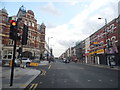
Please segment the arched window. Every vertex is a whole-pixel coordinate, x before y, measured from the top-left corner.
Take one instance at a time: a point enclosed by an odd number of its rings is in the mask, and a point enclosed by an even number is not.
[[[116,39],[114,35],[111,39],[112,45],[115,45],[115,39]]]

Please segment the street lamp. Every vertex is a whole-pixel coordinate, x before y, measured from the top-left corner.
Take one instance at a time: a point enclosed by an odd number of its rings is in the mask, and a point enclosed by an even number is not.
[[[48,51],[50,49],[49,42],[50,39],[54,37],[48,37]]]
[[[104,32],[105,30],[106,39],[108,39],[107,28],[107,19],[105,18],[97,18],[100,19],[104,19],[105,21],[105,27]],[[106,41],[106,46],[107,48],[108,44]],[[105,38],[104,37],[104,39],[105,39]]]
[[[107,26],[107,19],[105,18],[97,18],[100,19],[104,19],[105,21],[105,30],[106,40],[108,39]],[[108,58],[107,52],[105,55],[106,55],[106,59],[108,66],[109,64],[111,68],[111,64],[109,59]],[[107,40],[106,43],[106,51],[108,51],[109,47],[109,42]],[[104,49],[104,54],[105,52],[105,47]]]
[[[49,40],[54,37],[48,37],[48,50],[47,59],[47,61],[48,59],[50,64],[50,60],[48,58],[50,53],[50,49]]]
[[[105,21],[105,26],[107,26],[107,19],[105,18],[97,18],[100,19],[104,19]]]

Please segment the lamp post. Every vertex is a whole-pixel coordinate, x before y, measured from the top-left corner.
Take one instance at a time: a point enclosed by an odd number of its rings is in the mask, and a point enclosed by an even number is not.
[[[49,40],[54,37],[48,37],[48,49],[47,60],[49,60],[49,64],[50,62],[50,61],[48,57],[50,56],[50,49]]]
[[[105,29],[106,41],[106,49],[105,47],[104,49],[104,53],[105,53],[106,57],[107,64],[111,67],[111,63],[108,57],[107,52],[106,53],[105,52],[105,48],[106,50],[107,51],[108,51],[109,47],[109,42],[107,41],[108,37],[107,28],[107,19],[105,18],[97,18],[100,19],[104,19],[105,21],[105,27],[104,31]],[[104,36],[104,38],[105,38],[105,37]]]
[[[49,40],[54,37],[48,37],[48,51],[50,49]]]

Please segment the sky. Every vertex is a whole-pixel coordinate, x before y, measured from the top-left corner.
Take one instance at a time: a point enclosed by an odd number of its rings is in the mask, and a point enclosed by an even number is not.
[[[49,44],[53,51],[54,56],[59,56],[69,48],[75,46],[76,42],[79,42],[85,39],[91,35],[93,33],[105,25],[105,20],[103,19],[98,19],[99,17],[108,19],[107,20],[107,22],[109,22],[115,18],[119,17],[118,16],[118,3],[120,0],[1,0],[0,3],[0,9],[5,7],[10,17],[11,16],[16,15],[19,9],[23,4],[27,11],[28,10],[32,10],[34,13],[38,24],[44,23],[46,26],[46,40],[48,43],[48,38],[50,38],[49,40]]]

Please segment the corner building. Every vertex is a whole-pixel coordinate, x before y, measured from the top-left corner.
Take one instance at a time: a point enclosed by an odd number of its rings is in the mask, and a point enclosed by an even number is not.
[[[28,36],[27,45],[21,45],[21,41],[22,39],[19,41],[17,41],[17,50],[20,46],[21,48],[22,46],[23,50],[22,56],[25,57],[31,58],[33,60],[39,60],[41,54],[44,54],[45,46],[45,31],[46,27],[44,23],[43,22],[40,26],[40,24],[37,24],[37,20],[35,18],[34,12],[32,10],[28,10],[26,11],[23,6],[21,6],[16,16],[14,16],[8,17],[8,15],[7,11],[2,9],[1,11],[2,13],[0,16],[3,20],[4,17],[4,19],[0,24],[1,28],[2,27],[0,31],[0,36],[2,41],[1,43],[2,47],[1,47],[2,49],[0,50],[1,52],[2,60],[10,60],[12,59],[13,47],[13,40],[9,39],[10,24],[9,21],[11,19],[15,20],[16,19],[20,18],[20,20],[18,24],[18,29],[21,36],[22,36],[22,35],[24,24],[28,26]],[[16,57],[18,57],[18,53],[16,51]]]

